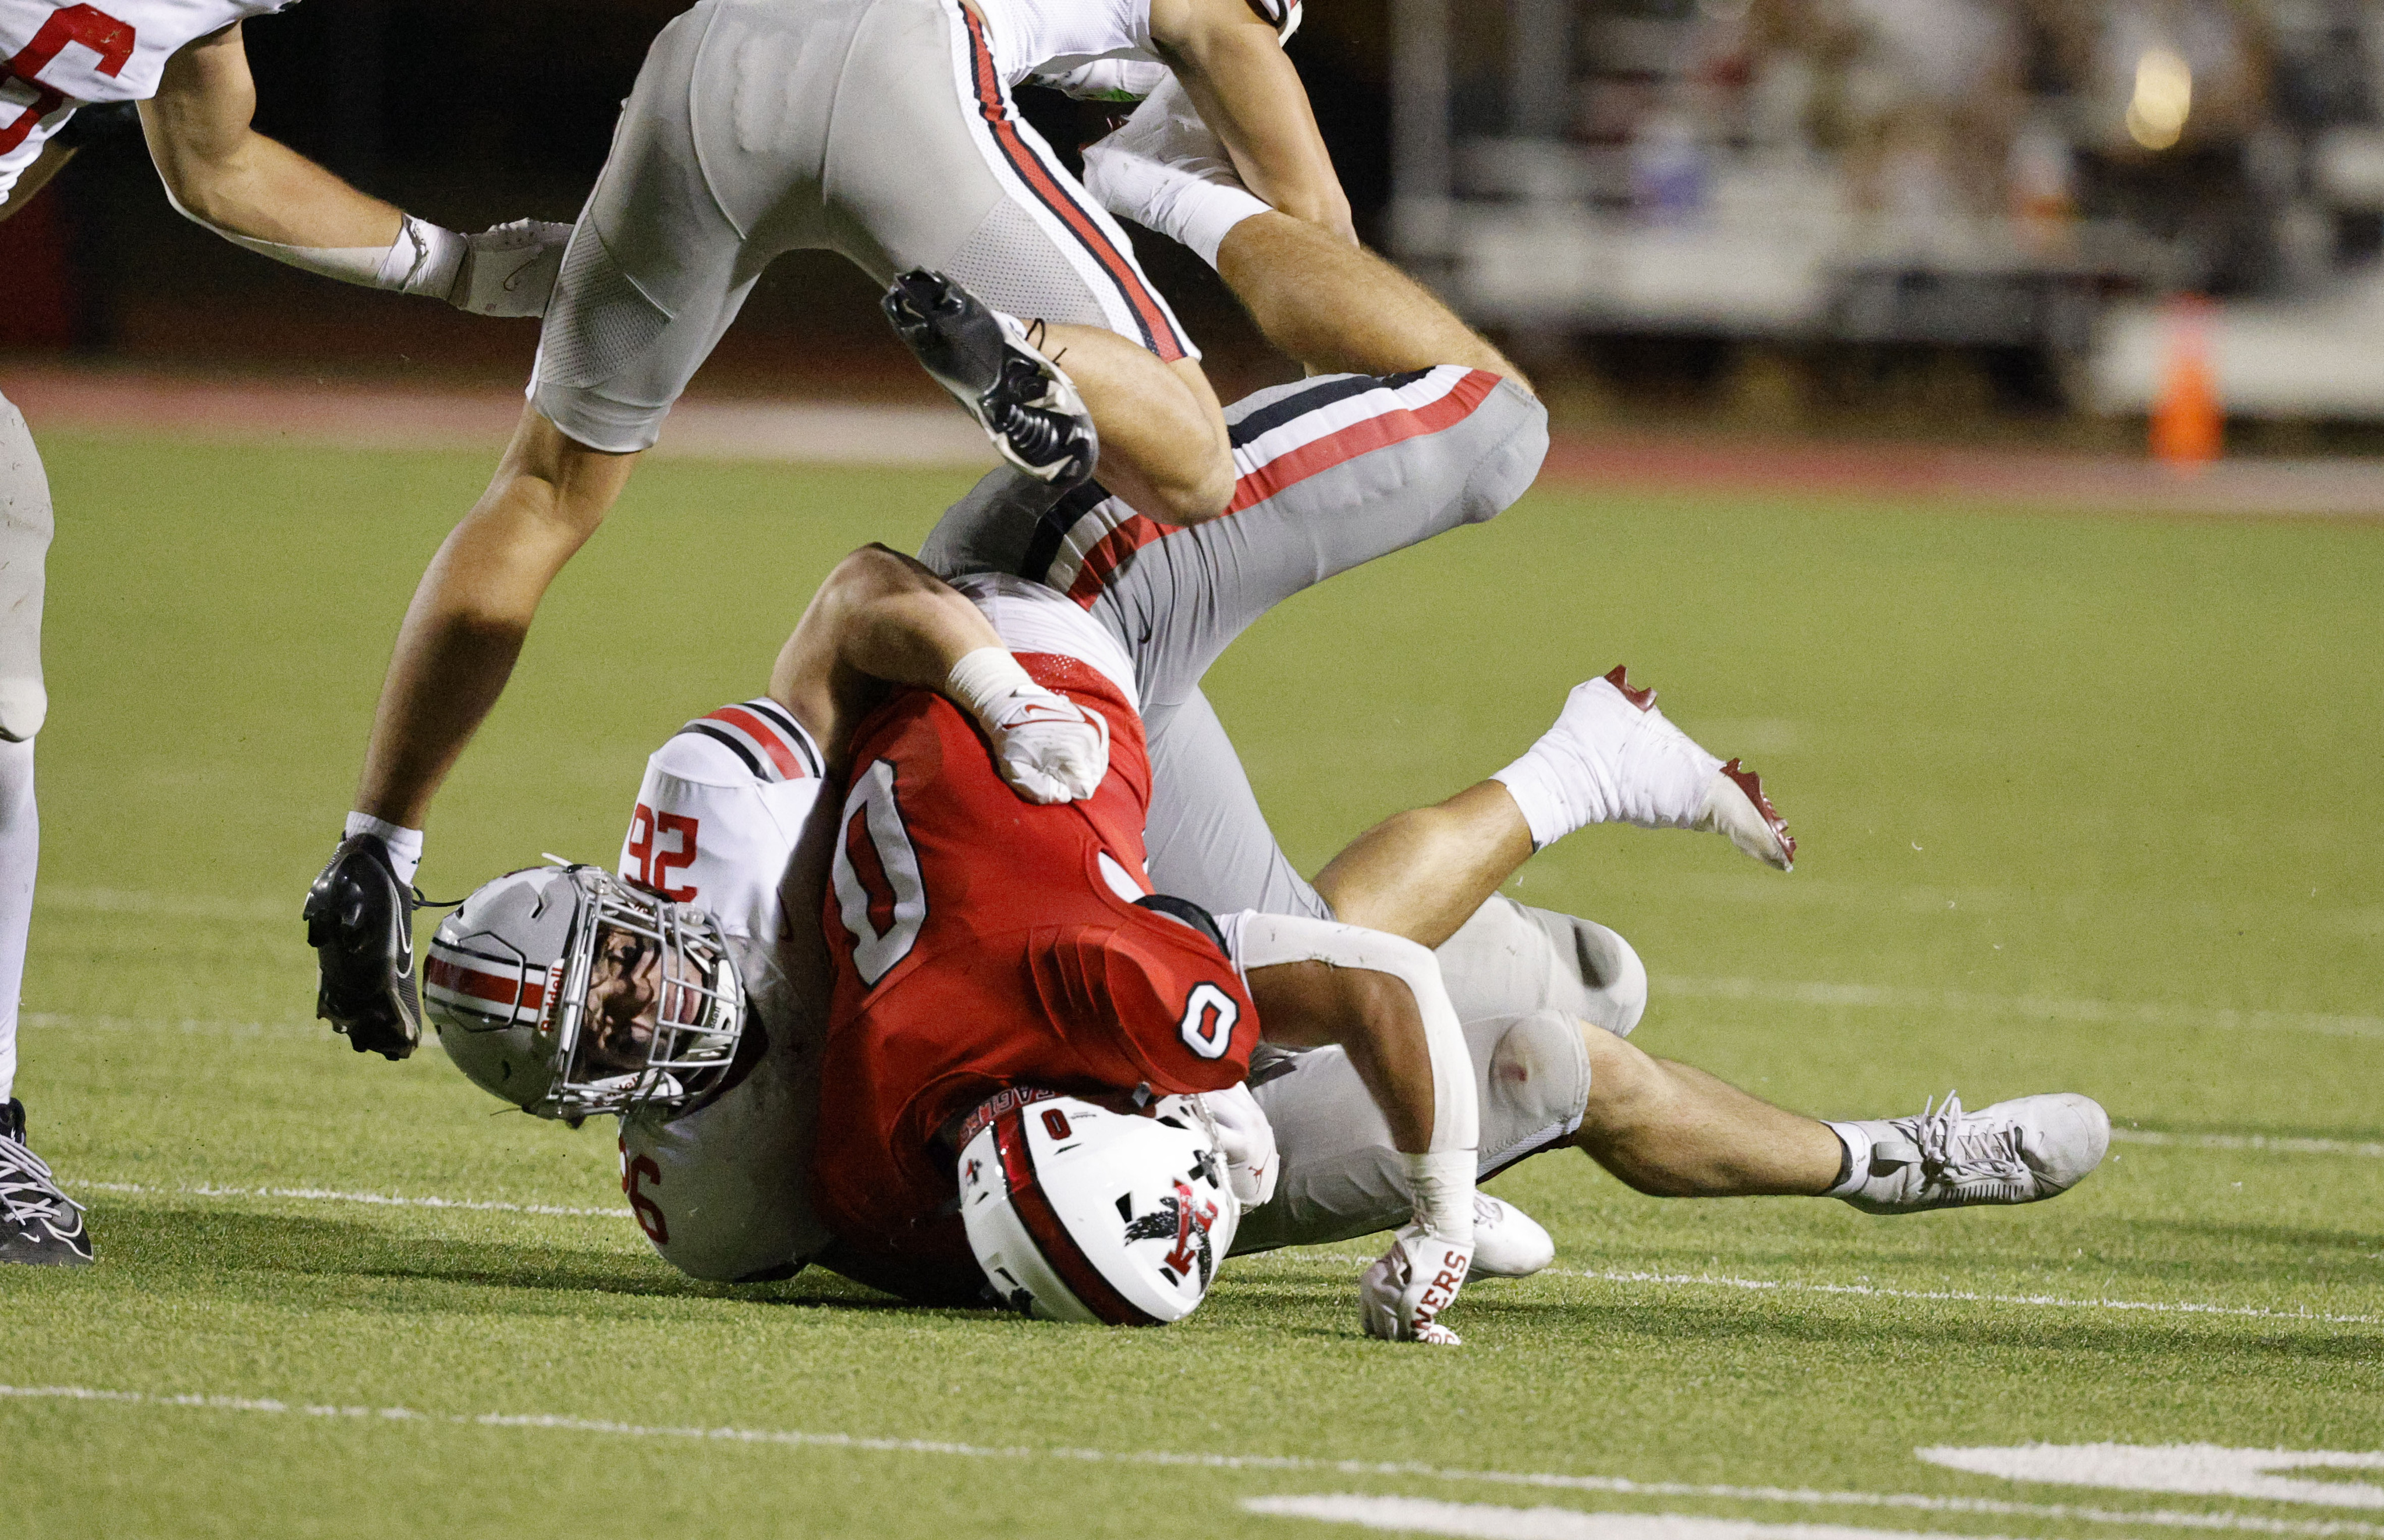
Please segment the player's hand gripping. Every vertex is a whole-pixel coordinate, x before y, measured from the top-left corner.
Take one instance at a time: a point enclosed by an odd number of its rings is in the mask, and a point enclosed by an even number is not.
[[[1469,1273],[1474,1248],[1471,1242],[1449,1242],[1434,1237],[1417,1223],[1397,1231],[1390,1250],[1368,1269],[1360,1282],[1362,1321],[1366,1335],[1386,1340],[1409,1341],[1453,1347],[1461,1345],[1461,1337],[1439,1322],[1439,1316],[1454,1299]]]
[[[462,237],[463,251],[446,298],[460,310],[493,317],[539,317],[545,314],[573,229],[572,225],[522,218]]]
[[[1197,1099],[1213,1126],[1220,1151],[1226,1162],[1229,1186],[1245,1210],[1263,1206],[1274,1196],[1280,1163],[1277,1141],[1266,1114],[1246,1085],[1236,1085],[1223,1091],[1202,1093]]]
[[[1064,697],[1036,684],[1005,649],[987,647],[965,654],[951,669],[946,692],[972,713],[991,741],[995,765],[1004,780],[1026,801],[1049,805],[1089,798],[1096,792],[1108,769],[1110,730],[1106,718],[1097,712],[1086,712]]]

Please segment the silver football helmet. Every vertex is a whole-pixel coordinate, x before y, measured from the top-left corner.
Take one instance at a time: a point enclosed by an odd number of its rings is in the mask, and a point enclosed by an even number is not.
[[[470,1079],[493,1094],[537,1115],[576,1122],[590,1114],[686,1106],[721,1086],[736,1057],[747,1013],[744,989],[723,931],[705,911],[638,889],[600,866],[560,864],[510,873],[480,887],[437,927],[425,967],[423,1000],[446,1051]]]

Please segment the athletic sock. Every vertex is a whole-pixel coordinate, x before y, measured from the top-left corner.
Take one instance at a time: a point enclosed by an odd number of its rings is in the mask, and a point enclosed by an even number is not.
[[[359,812],[352,812],[346,818],[342,838],[351,838],[362,834],[370,834],[380,838],[389,854],[393,871],[401,886],[411,887],[422,858],[424,844],[423,831],[405,827]]]
[[[1869,1133],[1856,1123],[1829,1122],[1825,1124],[1840,1139],[1843,1149],[1842,1160],[1837,1180],[1823,1196],[1844,1197],[1859,1189],[1869,1177],[1872,1140]]]
[[[11,1097],[17,1061],[16,1040],[21,984],[38,858],[39,828],[34,791],[34,740],[0,742],[0,1104]]]
[[[1644,827],[1688,827],[1698,816],[1714,774],[1723,764],[1670,725],[1652,705],[1644,708],[1605,677],[1574,687],[1558,721],[1523,756],[1491,777],[1506,785],[1529,826],[1536,851],[1590,824],[1621,820]]]

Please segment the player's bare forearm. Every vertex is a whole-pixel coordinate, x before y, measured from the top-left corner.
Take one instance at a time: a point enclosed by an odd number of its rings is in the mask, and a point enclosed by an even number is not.
[[[27,204],[75,155],[75,149],[53,140],[44,144],[43,150],[33,162],[20,173],[5,204],[0,202],[0,221],[4,221],[21,210]]]
[[[1271,27],[1241,0],[1154,0],[1149,19],[1155,46],[1173,69],[1205,121],[1217,132],[1248,191],[1279,211],[1316,225],[1351,244],[1356,242],[1349,205],[1319,130],[1303,84]]]
[[[1394,975],[1367,969],[1335,967],[1322,962],[1297,962],[1250,969],[1247,979],[1268,1039],[1294,1049],[1340,1045],[1387,1123],[1396,1149],[1419,1153],[1430,1148],[1435,1114],[1432,1055],[1421,1012],[1407,984]]]
[[[1521,371],[1419,283],[1377,255],[1335,237],[1313,224],[1282,215],[1260,213],[1242,221],[1227,233],[1218,248],[1218,270],[1273,345],[1317,372],[1386,374],[1451,364],[1486,370],[1530,387]]]
[[[870,545],[845,557],[814,593],[774,667],[770,693],[813,733],[832,764],[841,764],[852,726],[888,685],[942,689],[961,658],[982,648],[1002,646],[999,634],[976,607],[914,560],[881,545]]]
[[[1314,885],[1341,922],[1392,934],[1434,948],[1447,941],[1533,851],[1529,826],[1503,784],[1485,780],[1436,805],[1397,813],[1360,834],[1319,874]]]
[[[301,247],[355,248],[388,245],[396,240],[403,216],[396,207],[363,192],[253,127],[255,96],[238,25],[189,44],[168,60],[155,98],[140,104],[144,134],[162,181],[180,206],[205,223],[251,239]]]
[[[407,827],[421,827],[431,799],[503,689],[543,593],[560,569],[602,523],[637,456],[603,453],[575,444],[539,414],[528,412],[489,490],[443,542],[423,578],[403,624],[379,702],[356,803],[357,810]]]

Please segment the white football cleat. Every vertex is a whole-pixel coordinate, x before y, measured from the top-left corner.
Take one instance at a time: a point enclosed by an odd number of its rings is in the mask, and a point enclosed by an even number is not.
[[[1782,871],[1792,870],[1795,841],[1761,789],[1759,778],[1735,759],[1724,762],[1695,742],[1656,708],[1656,690],[1632,687],[1622,665],[1575,688],[1543,745],[1560,742],[1570,750],[1603,797],[1605,821],[1620,821],[1648,828],[1671,827],[1721,833],[1745,852]]]
[[[1968,1112],[1951,1091],[1942,1105],[1931,1103],[1915,1117],[1831,1124],[1852,1147],[1864,1138],[1869,1147],[1845,1186],[1831,1194],[1869,1213],[1891,1214],[1980,1204],[2018,1204],[2048,1199],[2072,1187],[2097,1168],[2108,1149],[2111,1124],[2104,1108],[2088,1097],[2071,1092],[2028,1096]]]
[[[1556,1250],[1552,1238],[1543,1226],[1517,1208],[1485,1193],[1476,1192],[1474,1199],[1474,1252],[1471,1274],[1477,1277],[1522,1278],[1547,1268],[1554,1259]]]

